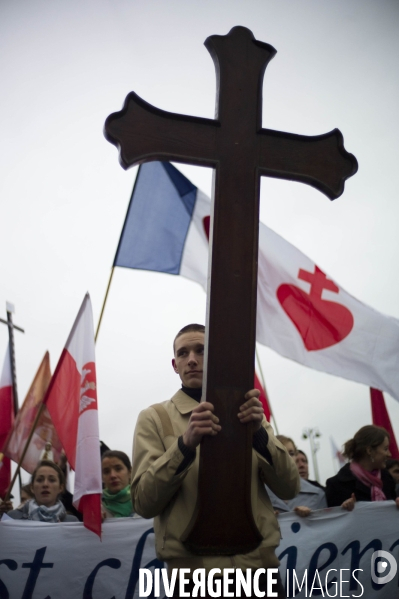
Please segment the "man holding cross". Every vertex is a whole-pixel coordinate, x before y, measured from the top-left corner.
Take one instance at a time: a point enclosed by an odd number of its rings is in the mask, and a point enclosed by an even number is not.
[[[357,160],[344,149],[342,133],[337,129],[319,136],[305,136],[262,128],[262,98],[263,76],[267,65],[276,52],[273,47],[256,39],[248,29],[238,26],[224,36],[212,35],[204,42],[214,61],[217,79],[216,115],[213,119],[170,113],[152,106],[133,92],[127,96],[122,110],[108,116],[105,125],[105,136],[120,149],[120,163],[125,168],[151,160],[176,161],[214,169],[207,310],[206,363],[202,382],[202,356],[197,349],[205,344],[203,330],[186,330],[176,337],[174,367],[184,386],[170,401],[148,409],[141,414],[136,428],[134,461],[133,498],[138,513],[155,519],[157,554],[168,562],[168,567],[188,561],[191,568],[211,568],[216,562],[221,568],[252,569],[278,565],[274,550],[279,541],[279,533],[263,483],[267,483],[278,496],[289,498],[295,495],[299,475],[284,449],[274,436],[270,425],[262,420],[256,391],[245,392],[253,382],[256,323],[257,272],[260,177],[265,176],[307,183],[334,200],[343,193],[345,181],[357,171]],[[198,406],[202,384],[206,401]],[[198,468],[198,447],[201,442],[201,462]],[[181,341],[187,354],[179,355]]]
[[[212,568],[220,568],[220,577],[226,568],[244,571],[251,570],[253,575],[260,568],[277,568],[279,564],[275,551],[280,539],[280,530],[265,488],[265,483],[282,499],[292,499],[299,490],[299,476],[295,464],[284,447],[275,437],[272,429],[264,416],[258,390],[250,390],[243,398],[237,417],[242,424],[251,424],[253,433],[252,440],[251,502],[254,519],[262,538],[257,548],[247,553],[239,555],[197,555],[188,550],[182,539],[194,513],[197,497],[200,444],[205,437],[215,437],[224,427],[210,402],[200,402],[202,391],[204,341],[205,329],[202,325],[193,324],[185,327],[178,333],[174,341],[174,355],[172,366],[181,379],[182,387],[170,400],[150,407],[140,413],[135,430],[133,453],[132,484],[131,492],[135,511],[145,518],[154,518],[156,550],[159,559],[167,563],[169,577],[174,569],[189,568],[191,577],[194,570],[204,568],[207,574]],[[284,590],[280,582],[279,597],[284,597]],[[238,491],[243,483],[237,479],[236,484]],[[259,587],[262,591],[262,581]]]

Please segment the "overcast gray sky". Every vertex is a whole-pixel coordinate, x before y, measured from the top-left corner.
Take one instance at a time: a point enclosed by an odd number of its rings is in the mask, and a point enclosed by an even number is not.
[[[262,179],[261,220],[303,251],[351,294],[383,313],[399,318],[398,235],[399,77],[399,3],[395,0],[244,0],[68,0],[3,0],[0,5],[0,77],[1,85],[0,186],[0,254],[1,258],[0,315],[4,318],[6,299],[16,305],[15,322],[26,329],[26,335],[15,333],[19,391],[21,401],[47,348],[54,369],[86,290],[91,294],[96,326],[136,172],[136,168],[126,172],[118,165],[117,150],[103,138],[102,127],[108,114],[120,109],[127,93],[133,90],[147,101],[164,110],[214,118],[215,80],[213,61],[202,43],[210,34],[225,34],[236,24],[250,28],[257,39],[272,44],[278,53],[266,70],[263,94],[263,127],[310,135],[325,133],[337,126],[343,133],[346,149],[357,156],[360,171],[347,183],[344,195],[332,203],[313,188],[296,183]],[[110,447],[130,452],[137,413],[145,406],[171,397],[179,382],[170,365],[173,336],[187,322],[205,322],[205,295],[200,285],[176,276],[123,269],[116,270],[97,346],[97,359],[100,435]],[[322,480],[334,473],[328,435],[340,445],[371,419],[368,387],[307,369],[259,346],[267,387],[280,432],[293,437],[306,452],[310,447],[300,438],[304,427],[318,427],[321,431],[319,462]],[[210,196],[211,170],[180,165],[181,171]],[[386,401],[399,442],[399,404],[387,395]],[[7,330],[0,327],[0,361],[6,349]]]

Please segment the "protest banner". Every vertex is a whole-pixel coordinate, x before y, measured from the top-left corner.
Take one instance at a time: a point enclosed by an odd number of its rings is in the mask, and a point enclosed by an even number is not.
[[[24,597],[62,599],[133,599],[139,597],[139,570],[144,568],[153,570],[165,567],[155,556],[152,521],[139,518],[107,519],[103,525],[102,542],[79,523],[53,523],[7,520],[0,522],[0,598],[16,599]],[[398,598],[399,525],[399,512],[393,502],[357,503],[354,512],[347,512],[338,507],[314,512],[307,518],[299,518],[292,512],[279,516],[282,538],[277,554],[281,561],[280,573],[287,589],[287,597],[363,597],[367,599],[394,599]],[[381,550],[383,559],[374,558],[372,567],[372,555]],[[165,596],[161,583],[159,597]],[[153,591],[147,596],[154,597]]]

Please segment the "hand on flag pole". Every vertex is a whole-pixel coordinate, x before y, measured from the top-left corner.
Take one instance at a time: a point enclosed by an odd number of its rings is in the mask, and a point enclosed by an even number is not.
[[[101,536],[101,502],[102,486],[96,379],[93,320],[90,296],[86,294],[51,381],[44,402],[48,409],[70,465],[75,471],[75,485],[73,499],[73,504],[83,515],[83,523],[90,530]]]

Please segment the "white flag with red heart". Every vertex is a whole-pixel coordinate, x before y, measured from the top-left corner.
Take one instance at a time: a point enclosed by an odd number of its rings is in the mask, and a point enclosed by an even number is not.
[[[260,225],[258,288],[257,340],[285,356],[312,368],[365,384],[386,391],[399,401],[399,320],[382,314],[354,298],[329,277],[312,261],[296,248],[264,225]]]

